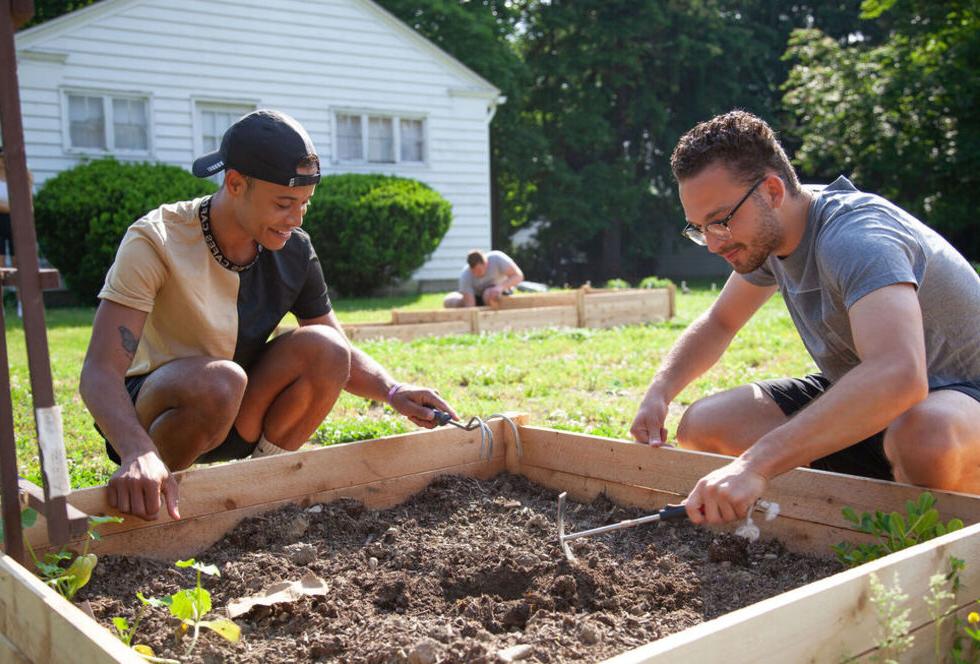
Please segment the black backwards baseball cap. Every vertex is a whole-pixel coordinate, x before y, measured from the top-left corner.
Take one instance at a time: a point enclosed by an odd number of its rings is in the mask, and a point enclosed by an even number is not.
[[[309,135],[295,119],[278,111],[263,109],[247,114],[234,123],[224,134],[219,150],[200,157],[193,162],[192,171],[196,177],[208,177],[227,169],[233,169],[245,175],[269,182],[290,187],[315,185],[320,182],[319,161],[316,162],[317,173],[311,175],[296,173],[297,166],[308,156],[317,154]]]

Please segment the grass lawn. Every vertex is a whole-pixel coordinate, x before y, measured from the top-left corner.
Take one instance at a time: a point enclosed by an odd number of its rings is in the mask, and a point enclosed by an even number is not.
[[[637,405],[661,358],[688,324],[708,307],[717,294],[708,288],[695,288],[690,294],[677,294],[677,317],[668,323],[607,329],[560,329],[419,339],[411,342],[377,340],[359,344],[402,382],[412,382],[437,388],[464,419],[510,410],[528,412],[534,424],[625,439]],[[47,312],[48,336],[56,398],[63,411],[65,440],[72,486],[78,488],[104,483],[114,470],[77,391],[80,368],[90,336],[94,309],[55,309]],[[761,378],[806,374],[814,368],[778,295],[749,323],[717,366],[679,395],[676,403],[682,407],[703,396]],[[30,401],[30,386],[23,332],[18,319],[10,309],[5,313],[20,474],[40,484],[35,431]],[[410,431],[415,426],[386,407],[345,393],[314,437],[320,443],[336,443]],[[336,301],[335,306],[342,323],[386,321],[391,307],[434,308],[441,306],[442,294]],[[681,408],[672,411],[667,427],[674,432]]]

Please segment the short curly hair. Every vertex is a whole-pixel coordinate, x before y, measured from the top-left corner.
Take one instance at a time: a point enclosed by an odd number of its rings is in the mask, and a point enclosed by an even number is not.
[[[770,126],[762,119],[746,111],[734,110],[698,124],[681,137],[671,156],[671,167],[677,181],[696,176],[709,166],[721,161],[737,179],[748,185],[762,178],[768,170],[775,171],[783,180],[789,192],[795,196],[800,192],[800,184],[796,172]]]

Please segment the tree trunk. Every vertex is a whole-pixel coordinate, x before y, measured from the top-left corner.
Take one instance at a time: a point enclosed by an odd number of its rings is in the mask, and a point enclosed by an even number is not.
[[[601,272],[604,279],[617,278],[622,276],[622,219],[614,218],[604,230],[602,240],[602,255]]]

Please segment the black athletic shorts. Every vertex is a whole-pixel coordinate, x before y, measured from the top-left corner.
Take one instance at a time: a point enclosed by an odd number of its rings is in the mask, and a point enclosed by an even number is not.
[[[6,212],[0,212],[0,255],[7,254],[11,256],[15,255],[12,230],[12,223],[10,214]]]
[[[233,425],[228,435],[221,445],[207,452],[196,459],[195,463],[208,463],[240,459],[250,456],[256,444],[247,442],[241,436]],[[150,374],[128,377],[125,381],[126,388],[135,406],[140,389]],[[121,459],[96,423],[96,429],[105,441],[105,446],[107,454],[114,463],[119,464]]]
[[[811,468],[878,479],[893,480],[892,470],[883,450],[884,430],[855,444],[814,461],[810,464]],[[830,381],[821,374],[817,373],[801,378],[789,378],[761,381],[755,383],[778,405],[785,415],[792,416],[821,395],[830,387]],[[980,380],[952,384],[929,389],[932,392],[942,390],[953,390],[961,392],[980,402]]]

